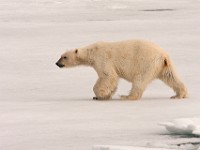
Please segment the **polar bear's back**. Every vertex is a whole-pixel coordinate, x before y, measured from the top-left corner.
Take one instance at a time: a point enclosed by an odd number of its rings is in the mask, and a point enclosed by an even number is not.
[[[117,50],[117,53],[127,53],[133,55],[142,54],[146,54],[151,53],[149,54],[163,53],[163,54],[165,53],[163,49],[159,46],[151,42],[143,40],[126,40],[128,41],[111,42],[98,42],[94,44],[102,50],[111,51],[113,52],[111,53],[115,53]]]
[[[167,57],[167,53],[159,46],[151,42],[146,41],[142,40],[126,40],[128,41],[112,42],[101,42],[95,43],[95,47],[97,47],[97,50],[96,55],[102,55],[102,53],[106,55],[110,60],[115,61],[128,61],[133,60],[131,61],[137,62],[144,61],[140,63],[144,64],[146,60],[147,64],[148,62],[153,60],[158,59],[165,56]]]

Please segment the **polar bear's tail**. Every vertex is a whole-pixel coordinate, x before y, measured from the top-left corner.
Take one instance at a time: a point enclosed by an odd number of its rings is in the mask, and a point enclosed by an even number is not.
[[[188,93],[187,90],[186,86],[183,83],[180,79],[177,73],[176,72],[176,71],[172,62],[169,57],[166,57],[164,60],[163,68],[159,76],[159,80],[160,79],[166,84],[173,89],[176,93],[176,95],[171,97],[172,98],[186,98]]]

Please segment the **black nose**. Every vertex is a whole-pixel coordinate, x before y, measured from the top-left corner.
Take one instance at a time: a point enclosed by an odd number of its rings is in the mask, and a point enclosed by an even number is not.
[[[64,66],[64,65],[57,62],[56,63],[56,64],[58,67],[63,68]]]

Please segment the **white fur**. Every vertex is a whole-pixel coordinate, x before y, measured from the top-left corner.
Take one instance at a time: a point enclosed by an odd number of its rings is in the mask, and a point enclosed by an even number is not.
[[[145,89],[150,82],[155,79],[159,79],[161,80],[173,89],[177,94],[171,98],[186,98],[187,94],[187,90],[183,83],[180,80],[178,76],[168,55],[158,46],[150,42],[139,40],[127,40],[129,41],[111,42],[99,42],[79,49],[77,54],[71,52],[71,55],[76,55],[76,57],[73,56],[76,65],[77,64],[82,64],[91,66],[95,69],[99,77],[93,89],[95,94],[98,99],[110,99],[116,90],[117,89],[118,79],[121,78],[125,79],[132,83],[132,88],[130,94],[127,96],[121,96],[122,99],[130,99],[135,100],[140,99]],[[63,55],[68,55],[69,52],[67,52]]]

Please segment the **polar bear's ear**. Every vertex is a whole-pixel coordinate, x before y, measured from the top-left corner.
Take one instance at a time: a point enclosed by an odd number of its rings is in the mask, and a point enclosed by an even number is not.
[[[75,51],[76,55],[78,53],[78,49],[76,49]]]

